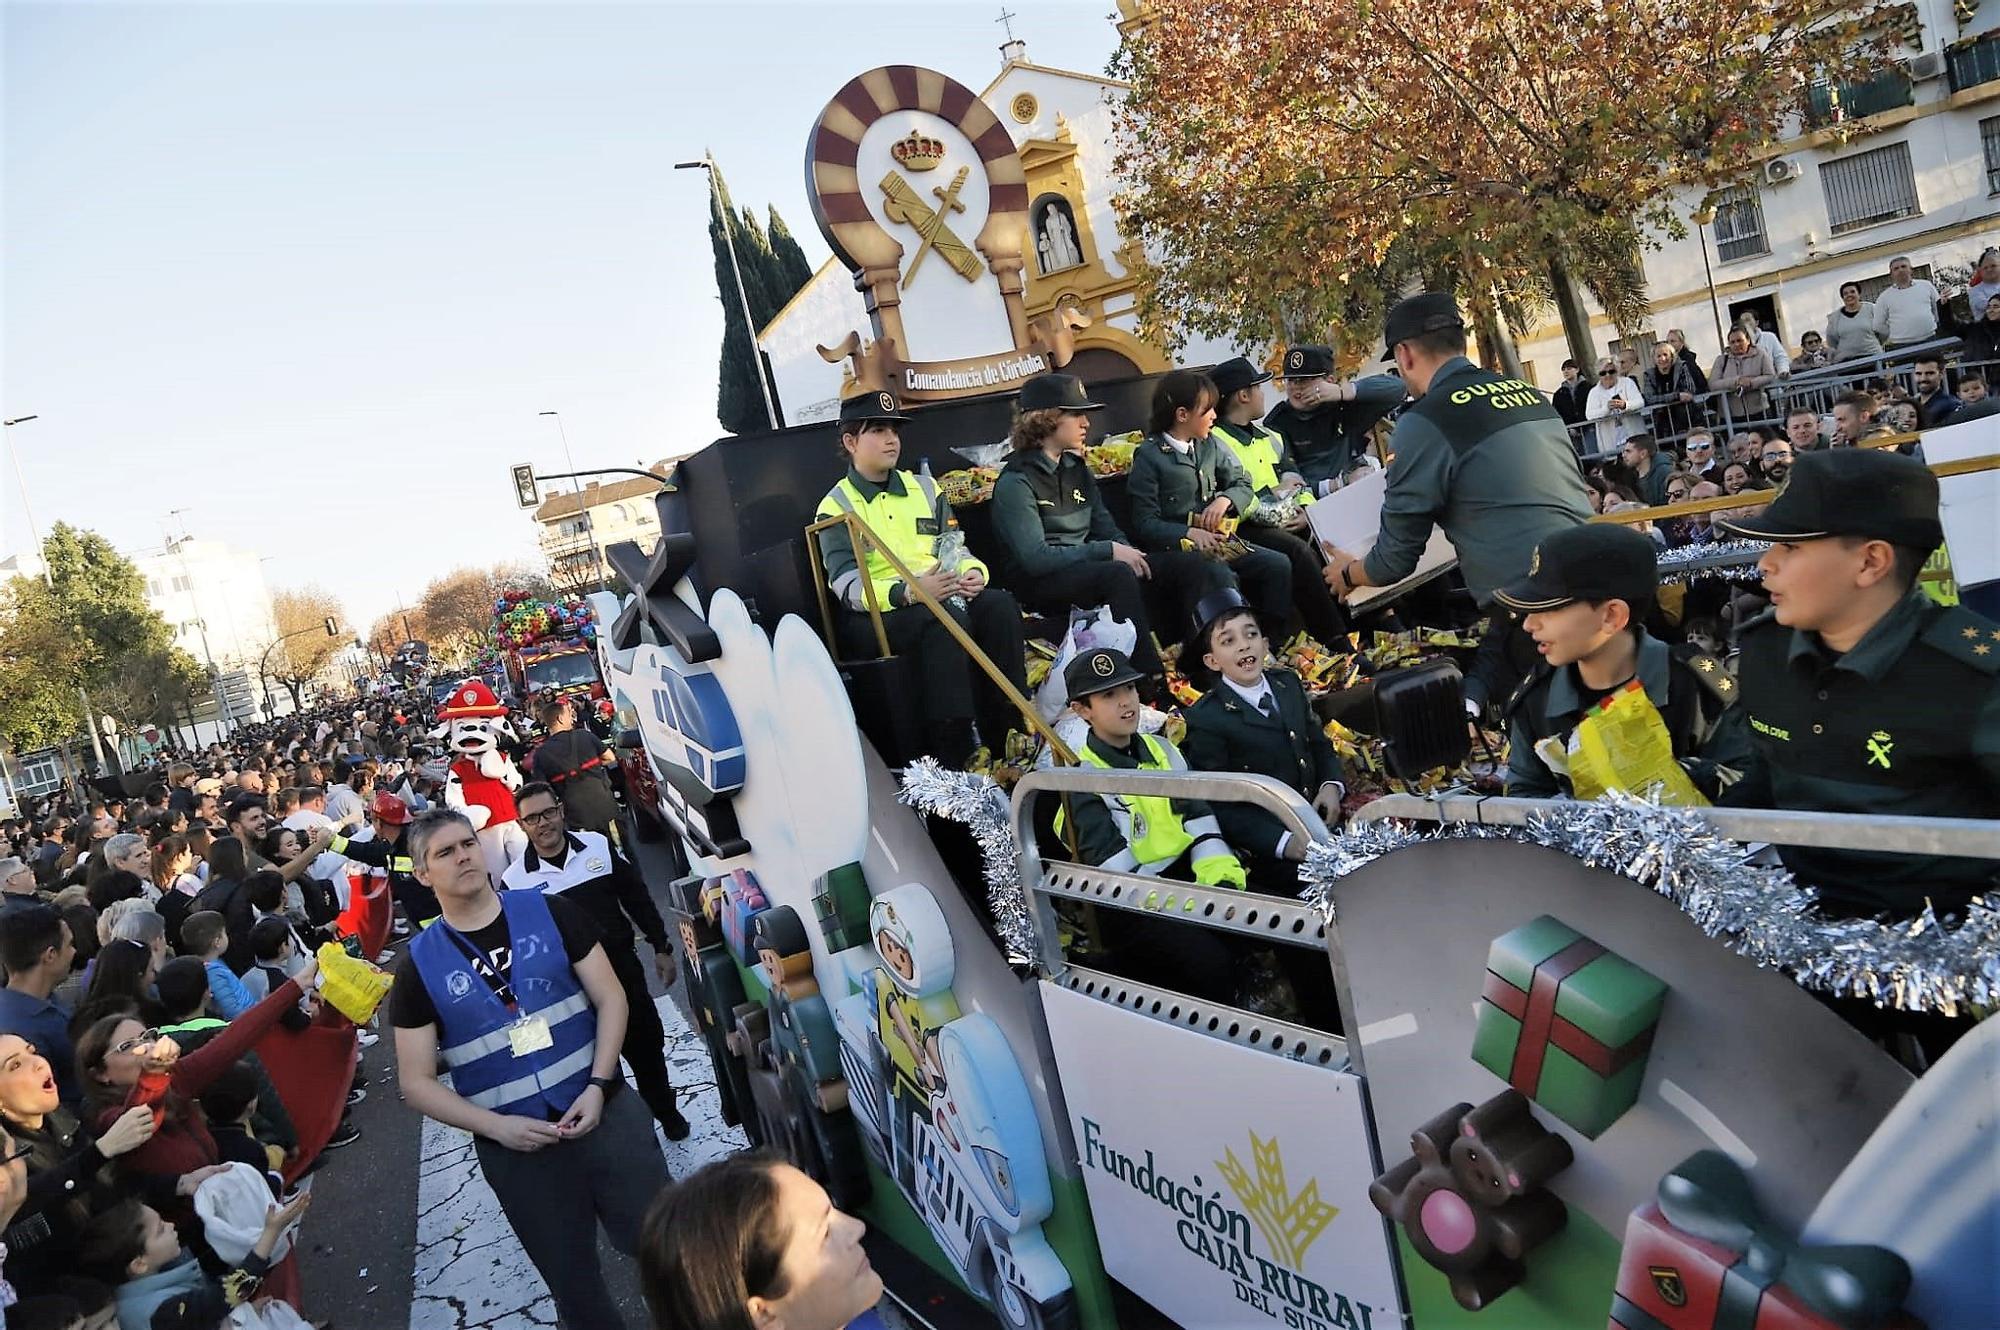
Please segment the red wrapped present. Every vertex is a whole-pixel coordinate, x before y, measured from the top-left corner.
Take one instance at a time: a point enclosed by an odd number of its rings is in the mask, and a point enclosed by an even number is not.
[[[1704,1151],[1681,1163],[1660,1182],[1657,1202],[1637,1210],[1628,1222],[1608,1330],[1923,1330],[1921,1323],[1899,1310],[1912,1280],[1907,1262],[1886,1248],[1867,1246],[1805,1246],[1767,1227],[1741,1168],[1720,1152]]]

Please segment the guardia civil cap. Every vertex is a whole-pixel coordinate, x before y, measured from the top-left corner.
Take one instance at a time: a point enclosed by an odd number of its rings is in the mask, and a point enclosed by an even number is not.
[[[1804,453],[1790,467],[1782,493],[1764,509],[1715,524],[1735,535],[1752,539],[1791,542],[1841,536],[1880,540],[1929,553],[1943,542],[1937,477],[1921,462],[1890,450],[1848,448]]]
[[[1393,361],[1395,347],[1401,342],[1432,332],[1464,328],[1464,323],[1455,297],[1447,292],[1431,292],[1427,291],[1400,301],[1390,309],[1385,322],[1384,334],[1385,350],[1384,361]]]
[[[912,418],[903,413],[894,394],[885,390],[875,390],[860,393],[842,400],[838,417],[841,422],[888,421],[900,423]]]
[[[1065,667],[1064,680],[1068,699],[1073,702],[1089,696],[1143,680],[1145,676],[1135,668],[1124,653],[1110,648],[1097,648],[1079,654]]]
[[[1277,377],[1281,380],[1319,378],[1333,373],[1335,362],[1331,347],[1320,345],[1297,345],[1288,349]]]
[[[1652,602],[1658,591],[1657,557],[1651,539],[1630,526],[1586,523],[1565,528],[1544,538],[1535,548],[1527,575],[1496,590],[1495,598],[1511,609],[1529,613],[1556,609],[1577,601],[1600,602],[1618,598],[1631,606]]]

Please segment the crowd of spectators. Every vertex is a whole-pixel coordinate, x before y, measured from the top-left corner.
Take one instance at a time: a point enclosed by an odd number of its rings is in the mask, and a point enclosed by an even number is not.
[[[396,820],[382,800],[414,812],[438,797],[443,770],[428,762],[418,718],[385,702],[324,708],[237,730],[226,742],[158,750],[150,782],[110,778],[30,799],[0,832],[0,1143],[10,1161],[0,1199],[1,1306],[7,1326],[118,1325],[122,1330],[257,1325],[274,1298],[296,1308],[298,1280],[291,1261],[270,1259],[304,1212],[311,1192],[302,1182],[361,1134],[345,1117],[368,1083],[360,1057],[280,1091],[264,1061],[281,1051],[269,1041],[319,1025],[348,1029],[317,993],[317,952],[352,897],[351,863],[329,846],[371,836],[363,821]],[[264,1234],[250,1245],[212,1241],[193,1198],[231,1163],[249,1164],[271,1189]],[[350,1044],[365,1049],[377,1037],[362,1029]]]
[[[1857,281],[1841,284],[1839,305],[1829,312],[1823,329],[1807,327],[1792,350],[1749,309],[1728,329],[1718,355],[1705,366],[1676,328],[1649,350],[1642,369],[1638,350],[1628,347],[1598,358],[1593,382],[1576,362],[1566,360],[1552,398],[1580,454],[1597,458],[1618,452],[1635,433],[1675,442],[1704,427],[1727,435],[1748,427],[1783,427],[1787,412],[1803,407],[1830,418],[1840,397],[1856,388],[1876,396],[1884,424],[1899,433],[1943,423],[1956,408],[1981,400],[2000,365],[2000,247],[1984,250],[1964,291],[1943,289],[1915,274],[1908,258],[1899,256],[1889,265],[1888,284],[1870,301]],[[1937,375],[1925,382],[1924,361],[1910,358],[1925,351],[1937,353]]]

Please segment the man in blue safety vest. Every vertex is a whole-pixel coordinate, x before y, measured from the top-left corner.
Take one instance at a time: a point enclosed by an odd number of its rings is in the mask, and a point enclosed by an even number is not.
[[[442,809],[416,819],[405,834],[416,875],[438,898],[442,916],[414,939],[400,962],[390,1002],[404,1099],[425,1116],[471,1132],[481,1170],[526,1253],[546,1282],[564,1325],[580,1329],[625,1326],[599,1268],[597,1226],[601,1222],[615,1249],[634,1254],[645,1209],[668,1177],[646,1113],[623,1089],[617,1066],[629,1010],[623,990],[589,914],[567,900],[533,891],[495,892],[475,830],[461,813]],[[438,1079],[439,1059],[451,1072],[450,1086]]]

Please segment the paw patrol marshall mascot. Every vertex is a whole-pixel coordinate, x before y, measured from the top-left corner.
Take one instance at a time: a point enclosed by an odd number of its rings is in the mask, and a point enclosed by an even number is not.
[[[513,737],[504,706],[484,682],[474,677],[462,683],[436,715],[444,722],[432,735],[446,742],[453,756],[444,793],[445,805],[465,814],[478,834],[494,882],[497,886],[508,866],[521,855],[529,840],[518,822],[513,792],[524,783],[516,767],[496,746],[498,736]]]

